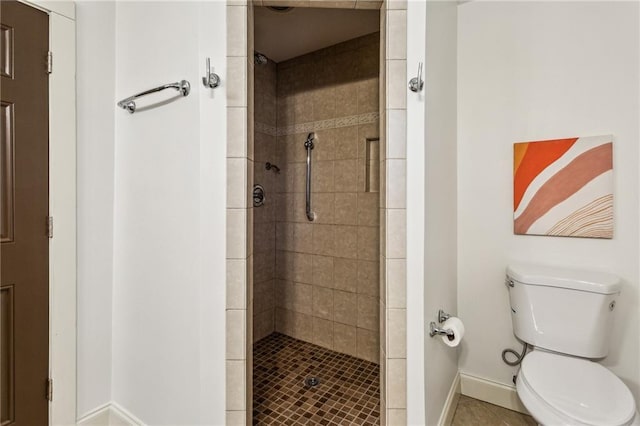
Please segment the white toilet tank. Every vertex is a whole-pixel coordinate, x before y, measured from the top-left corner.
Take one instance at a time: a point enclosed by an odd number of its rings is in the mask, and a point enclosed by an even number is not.
[[[521,340],[539,348],[587,358],[601,358],[608,354],[609,342],[615,310],[615,304],[621,288],[620,278],[612,274],[547,266],[526,264],[513,264],[507,267],[507,277],[506,281],[509,292],[512,321],[515,335]]]

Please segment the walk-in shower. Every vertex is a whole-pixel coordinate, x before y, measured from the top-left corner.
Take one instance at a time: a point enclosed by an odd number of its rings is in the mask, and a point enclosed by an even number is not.
[[[287,37],[300,41],[292,46],[272,38],[273,31],[256,32],[254,63],[253,123],[254,131],[253,181],[255,185],[253,219],[253,424],[330,424],[378,424],[380,415],[380,221],[380,129],[379,112],[380,36],[376,10],[371,31],[345,39],[330,33],[331,42],[307,41],[292,28]],[[294,52],[306,43],[308,50],[301,54]],[[265,28],[266,23],[256,22],[256,27]],[[263,15],[257,7],[256,19]]]

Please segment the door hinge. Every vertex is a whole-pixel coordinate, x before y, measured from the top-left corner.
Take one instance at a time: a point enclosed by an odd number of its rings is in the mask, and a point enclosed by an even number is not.
[[[49,239],[52,239],[53,237],[53,218],[52,216],[48,216],[47,219],[47,235]]]
[[[46,397],[48,401],[52,401],[53,397],[53,380],[52,378],[48,378],[47,380]]]
[[[47,54],[47,73],[50,74],[52,73],[53,62],[52,51],[48,51]]]

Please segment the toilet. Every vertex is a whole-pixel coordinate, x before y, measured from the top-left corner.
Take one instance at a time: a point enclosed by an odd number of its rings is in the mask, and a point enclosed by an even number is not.
[[[516,390],[521,401],[537,422],[546,426],[613,426],[640,425],[640,419],[633,396],[625,384],[612,372],[592,359],[604,358],[608,354],[610,330],[614,327],[614,319],[616,300],[620,294],[621,284],[617,276],[607,273],[528,264],[513,264],[507,267],[506,285],[509,291],[513,329],[516,337],[532,346],[533,350],[523,358],[516,382]]]

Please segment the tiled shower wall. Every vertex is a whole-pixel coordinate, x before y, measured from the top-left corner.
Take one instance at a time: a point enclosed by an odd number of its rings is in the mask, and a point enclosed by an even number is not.
[[[254,161],[253,165],[254,181],[264,187],[266,195],[264,205],[254,209],[254,227],[253,312],[253,342],[257,341],[275,331],[275,264],[276,242],[275,238],[276,220],[276,193],[280,192],[281,183],[283,178],[283,173],[276,173],[275,169],[267,170],[265,166],[267,162],[277,165],[281,165],[276,147],[276,64],[269,59],[267,64],[254,64]]]
[[[277,162],[282,168],[281,175],[269,175],[279,181],[275,219],[276,251],[275,287],[276,291],[275,325],[276,331],[337,351],[379,363],[379,290],[380,286],[379,263],[379,175],[379,83],[380,33],[374,33],[277,64],[277,127],[273,133],[276,137]],[[305,192],[306,154],[304,143],[308,133],[316,132],[313,157],[312,201],[317,220],[310,222],[305,217]],[[259,248],[261,235],[256,227],[256,253]],[[260,151],[256,124],[256,160]],[[274,139],[265,137],[264,145],[272,143]],[[256,292],[254,301],[259,299],[256,275]],[[272,157],[271,144],[265,151]],[[260,131],[270,132],[271,128],[261,127]],[[256,182],[260,182],[256,168]]]

